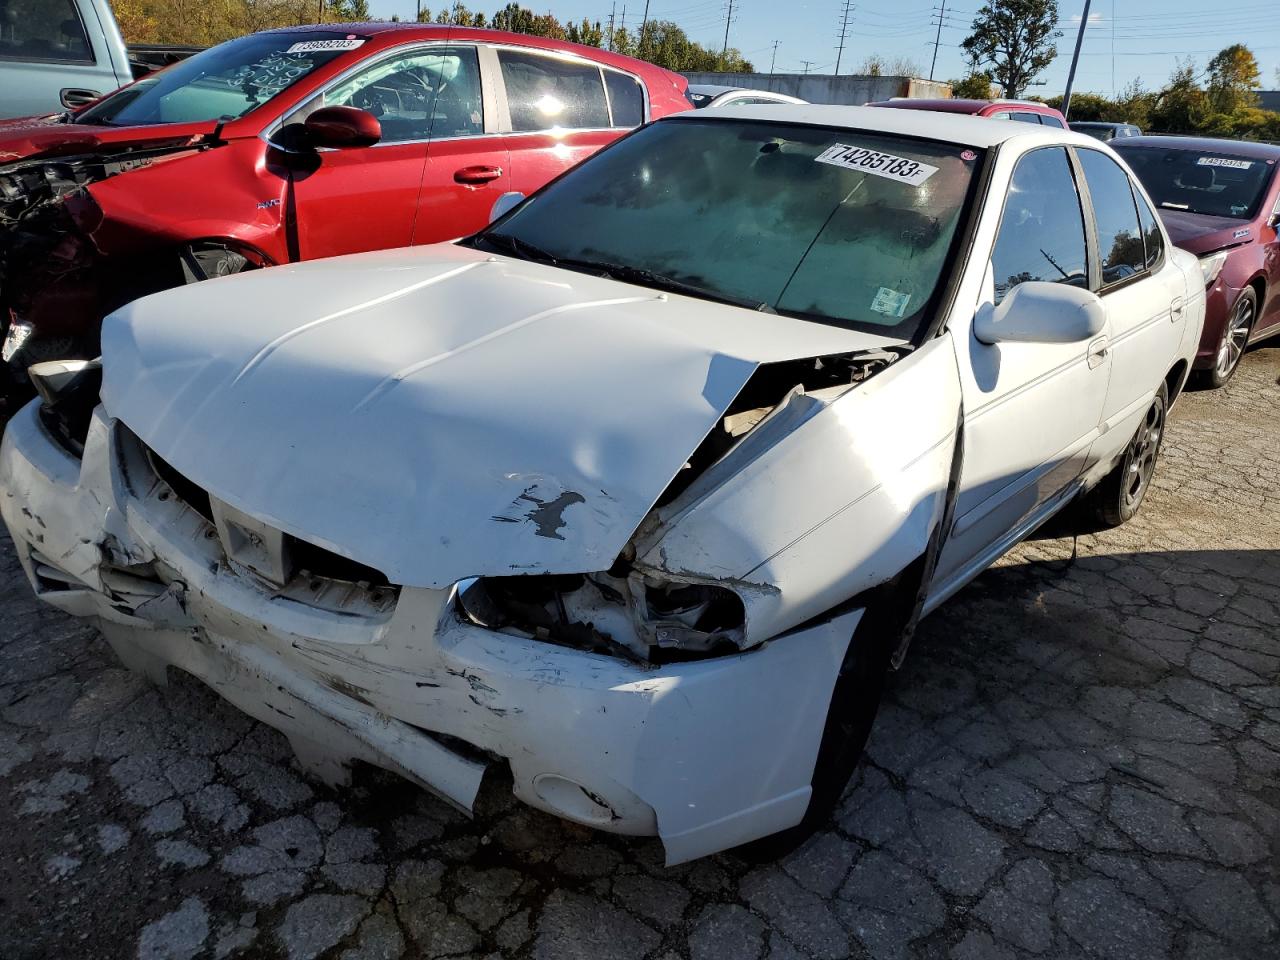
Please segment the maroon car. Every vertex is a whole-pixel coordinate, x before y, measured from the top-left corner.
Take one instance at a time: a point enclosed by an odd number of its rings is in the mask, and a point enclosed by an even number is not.
[[[1228,382],[1247,346],[1280,332],[1280,176],[1280,146],[1227,140],[1151,136],[1131,138],[1110,143],[1132,168],[1155,203],[1173,243],[1199,256],[1206,285],[1207,302],[1204,329],[1196,363],[1199,379],[1215,388]]]
[[[1046,125],[1065,130],[1069,126],[1061,112],[1041,102],[1022,100],[992,100],[949,98],[932,99],[918,98],[897,98],[886,101],[871,102],[868,106],[958,113]]]

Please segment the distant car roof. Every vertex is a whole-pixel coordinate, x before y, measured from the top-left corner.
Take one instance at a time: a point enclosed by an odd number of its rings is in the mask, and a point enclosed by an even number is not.
[[[1135,126],[1132,124],[1121,122],[1095,121],[1069,121],[1072,128],[1080,127],[1097,128],[1117,128]]]
[[[755,119],[783,123],[804,124],[898,134],[914,137],[986,148],[1020,137],[1035,137],[1051,143],[1077,143],[1082,146],[1098,147],[1097,140],[1063,129],[965,115],[906,110],[887,110],[863,106],[823,105],[818,104],[782,105],[768,104],[718,107],[713,111],[700,112],[699,119]],[[669,119],[676,120],[689,115],[676,114]]]
[[[706,84],[690,84],[687,89],[692,93],[703,95],[716,96],[725,93],[748,89],[743,87],[737,86]]]
[[[1033,101],[995,99],[991,100],[953,98],[897,98],[890,100],[872,102],[867,106],[925,110],[952,113],[974,114],[994,105],[1015,107],[1033,111],[1058,112],[1046,104]]]
[[[1122,141],[1124,148],[1137,147],[1157,147],[1192,152],[1210,152],[1227,154],[1264,160],[1280,160],[1280,145],[1238,140],[1191,137],[1163,136],[1141,136],[1126,138]]]

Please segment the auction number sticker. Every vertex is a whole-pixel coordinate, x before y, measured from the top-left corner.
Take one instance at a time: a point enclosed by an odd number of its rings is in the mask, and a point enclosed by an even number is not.
[[[1197,158],[1197,165],[1201,166],[1218,167],[1243,170],[1251,168],[1253,162],[1242,160],[1219,157],[1202,157]]]
[[[349,50],[359,48],[366,40],[358,38],[346,38],[344,39],[322,40],[307,41],[295,43],[284,52],[288,54],[316,52]]]
[[[863,172],[913,186],[920,186],[938,171],[937,167],[906,158],[865,148],[836,143],[816,157],[816,161]]]

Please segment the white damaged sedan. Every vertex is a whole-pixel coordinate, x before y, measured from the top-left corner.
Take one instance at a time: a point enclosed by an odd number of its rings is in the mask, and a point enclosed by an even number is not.
[[[827,817],[855,766],[873,721],[887,669],[901,660],[915,623],[1064,505],[1083,494],[1106,524],[1128,520],[1149,488],[1168,409],[1183,386],[1203,325],[1203,282],[1196,258],[1172,247],[1143,189],[1103,143],[1062,130],[916,111],[793,106],[736,108],[660,120],[606,149],[463,242],[283,266],[158,294],[125,307],[104,324],[101,364],[43,364],[32,372],[43,396],[14,417],[0,449],[0,508],[32,586],[49,604],[95,621],[123,661],[159,680],[177,666],[289,738],[304,768],[341,782],[356,760],[391,769],[469,810],[488,766],[508,765],[518,798],[542,810],[608,831],[660,837],[671,864],[757,840],[756,852],[782,849]]]

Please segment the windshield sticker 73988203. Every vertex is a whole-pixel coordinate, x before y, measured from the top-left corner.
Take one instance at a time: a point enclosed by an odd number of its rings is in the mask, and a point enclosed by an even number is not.
[[[865,148],[836,143],[817,156],[815,161],[867,173],[913,186],[921,185],[937,172],[938,168],[921,162]]]
[[[341,51],[355,49],[366,43],[364,39],[352,37],[338,39],[305,41],[296,43],[290,46],[285,52],[289,54],[332,51]]]

